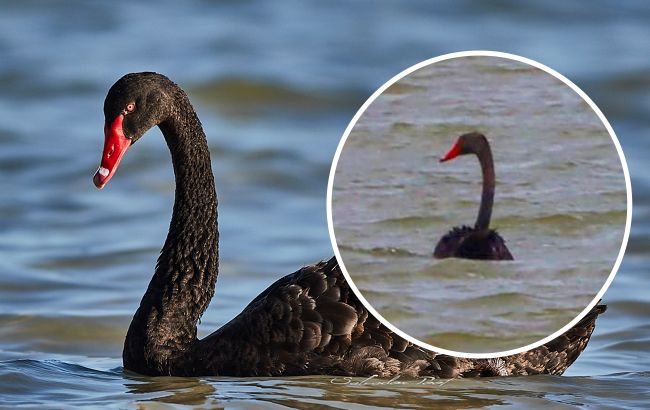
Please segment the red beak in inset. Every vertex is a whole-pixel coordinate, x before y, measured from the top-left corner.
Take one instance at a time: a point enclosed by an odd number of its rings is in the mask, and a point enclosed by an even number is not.
[[[440,159],[440,162],[444,162],[452,159],[460,155],[462,146],[462,141],[458,140],[451,148],[447,153],[445,156]]]
[[[125,137],[122,126],[124,115],[120,114],[110,125],[106,125],[104,130],[105,134],[105,142],[100,166],[94,176],[93,181],[96,187],[100,189],[104,187],[112,177],[125,153],[131,144],[131,140]]]

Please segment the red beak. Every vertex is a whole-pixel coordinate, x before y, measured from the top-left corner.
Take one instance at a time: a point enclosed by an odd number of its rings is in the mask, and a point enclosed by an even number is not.
[[[101,160],[101,164],[94,176],[93,181],[96,187],[100,189],[104,187],[112,177],[125,153],[131,144],[131,140],[125,137],[122,126],[124,115],[120,114],[110,125],[106,125],[104,130],[105,134],[105,141]]]
[[[457,141],[451,148],[447,153],[445,156],[440,159],[440,162],[444,162],[452,159],[455,158],[460,155],[461,151],[462,143],[461,141]]]

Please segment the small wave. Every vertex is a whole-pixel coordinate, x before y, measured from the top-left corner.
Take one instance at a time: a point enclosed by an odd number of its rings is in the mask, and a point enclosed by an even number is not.
[[[391,132],[394,133],[402,133],[409,132],[413,131],[416,127],[414,124],[405,122],[396,122],[392,124],[391,125]]]
[[[534,302],[534,299],[524,294],[515,292],[504,292],[500,293],[459,301],[453,305],[456,307],[474,309],[478,306],[525,306]]]
[[[193,92],[209,104],[216,106],[219,110],[231,115],[249,117],[272,111],[285,110],[307,112],[349,112],[361,105],[367,94],[360,90],[347,88],[336,91],[313,90],[303,89],[273,81],[236,77],[227,77],[194,87]]]
[[[536,217],[516,216],[501,218],[496,223],[503,225],[519,225],[523,224],[530,225],[555,225],[570,226],[578,224],[581,226],[588,225],[601,224],[620,223],[624,222],[626,215],[626,210],[612,210],[603,212],[588,212],[566,213],[545,215]]]
[[[131,262],[139,260],[142,255],[147,255],[154,254],[158,251],[158,247],[138,247],[140,248],[112,250],[102,253],[85,254],[81,255],[76,254],[72,256],[60,256],[52,257],[39,261],[31,263],[30,266],[35,268],[51,270],[57,270],[69,268],[78,268],[76,269],[103,267],[113,263],[122,263]]]
[[[1,366],[6,370],[19,371],[22,373],[30,373],[34,371],[41,373],[52,373],[79,374],[84,374],[87,376],[91,374],[109,376],[119,375],[121,371],[121,367],[110,370],[101,370],[95,369],[78,364],[64,361],[49,359],[44,360],[26,359],[13,359],[0,362]]]
[[[370,224],[379,226],[388,227],[396,226],[403,227],[418,227],[429,226],[434,225],[438,223],[444,222],[444,218],[432,216],[407,216],[405,217],[390,218],[371,222]]]
[[[344,251],[353,252],[372,255],[377,256],[422,256],[418,254],[405,249],[392,247],[374,247],[369,249],[351,246],[343,245],[339,245],[339,249]]]
[[[467,332],[435,332],[427,335],[423,340],[432,345],[447,348],[452,348],[456,350],[460,350],[478,352],[487,352],[491,350],[498,350],[499,346],[503,346],[503,336],[497,336],[494,337]]]
[[[121,351],[124,338],[124,331],[128,326],[130,315],[103,315],[93,312],[88,316],[59,314],[49,315],[0,314],[0,326],[3,330],[6,345],[17,351],[42,351],[65,354],[72,352],[89,356],[119,356]]]
[[[403,82],[397,82],[392,85],[385,90],[384,93],[387,94],[399,95],[416,93],[419,92],[423,92],[427,91],[427,87],[415,85],[405,83]]]

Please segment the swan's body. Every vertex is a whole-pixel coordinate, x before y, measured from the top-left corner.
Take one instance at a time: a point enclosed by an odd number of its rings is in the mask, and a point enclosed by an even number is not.
[[[468,133],[460,136],[457,141],[447,154],[442,158],[441,162],[450,160],[460,155],[471,154],[476,154],[479,160],[482,169],[483,187],[481,202],[477,219],[473,227],[465,226],[455,227],[440,239],[434,250],[434,257],[440,258],[456,257],[460,258],[486,260],[512,260],[513,256],[508,249],[503,238],[494,230],[489,228],[494,198],[495,184],[495,171],[490,146],[484,135],[477,133]]]
[[[591,311],[576,327],[547,345],[518,355],[489,360],[456,358],[427,351],[406,341],[393,333],[370,314],[350,289],[335,259],[307,266],[277,281],[257,297],[237,316],[217,331],[201,340],[197,339],[197,322],[212,298],[218,271],[217,202],[207,143],[200,123],[185,93],[166,77],[152,72],[126,75],[111,88],[105,101],[106,139],[101,166],[94,178],[95,185],[102,188],[113,175],[124,152],[152,126],[160,126],[171,152],[176,180],[175,204],[169,233],[162,250],[152,279],[129,328],[124,345],[123,358],[125,368],[148,375],[200,376],[205,375],[246,376],[281,376],[319,374],[363,376],[433,376],[442,378],[546,373],[561,374],[577,357],[585,347],[594,328],[596,318],[606,307],[600,306]]]
[[[508,249],[503,238],[494,229],[478,229],[465,225],[453,228],[439,240],[434,251],[435,258],[443,258],[454,257],[467,259],[486,260],[514,260]]]

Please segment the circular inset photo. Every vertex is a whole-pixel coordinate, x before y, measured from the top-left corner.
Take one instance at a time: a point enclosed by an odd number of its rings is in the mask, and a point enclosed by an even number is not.
[[[457,355],[483,357],[520,352],[549,341],[574,325],[599,301],[616,272],[625,250],[631,221],[631,193],[626,161],[612,128],[594,103],[568,79],[536,62],[508,54],[492,52],[466,52],[442,56],[411,67],[387,82],[364,104],[345,132],[331,169],[328,194],[328,223],[335,250],[346,276],[362,301],[396,332],[425,347]]]

